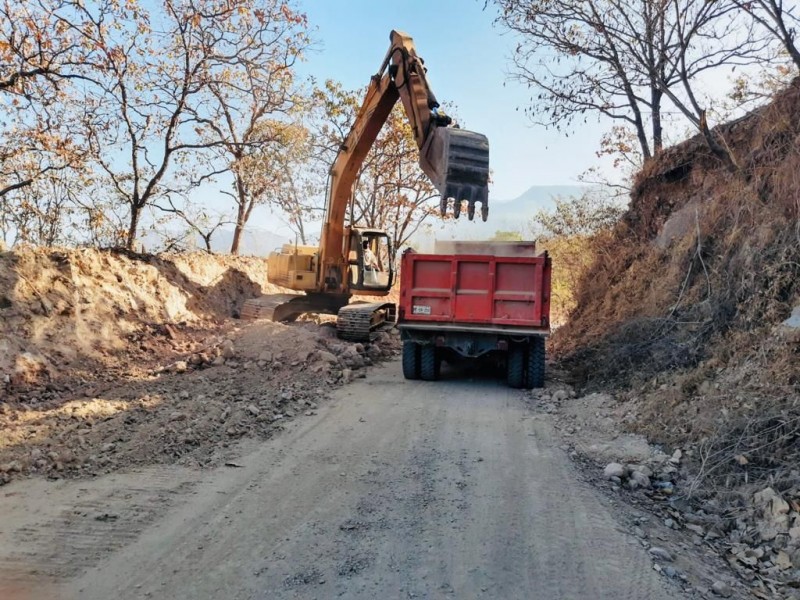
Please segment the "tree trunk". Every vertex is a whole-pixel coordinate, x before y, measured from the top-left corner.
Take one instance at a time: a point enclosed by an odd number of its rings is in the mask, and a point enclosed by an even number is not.
[[[128,250],[133,251],[137,237],[138,230],[141,212],[141,207],[136,204],[138,203],[133,203],[131,206],[130,222],[125,242],[125,248]]]
[[[714,132],[708,127],[706,113],[704,109],[701,114],[699,126],[700,131],[703,136],[710,151],[720,160],[728,171],[733,174],[742,175],[741,168],[731,153],[717,138]]]
[[[234,255],[238,255],[240,247],[241,234],[242,234],[245,225],[243,217],[243,207],[240,206],[239,215],[236,222],[230,252],[230,254]]]
[[[651,157],[651,153],[647,138],[643,121],[640,113],[638,109],[634,109],[634,119],[637,138],[639,142],[642,153],[643,160],[648,161]]]
[[[244,184],[241,178],[237,174],[236,179],[237,203],[237,216],[232,243],[231,245],[230,254],[235,255],[239,254],[241,237],[247,219],[246,210],[246,193]]]
[[[651,116],[652,128],[653,150],[654,155],[658,155],[663,147],[663,127],[660,110],[663,92],[654,85],[651,88],[651,98],[652,112]]]

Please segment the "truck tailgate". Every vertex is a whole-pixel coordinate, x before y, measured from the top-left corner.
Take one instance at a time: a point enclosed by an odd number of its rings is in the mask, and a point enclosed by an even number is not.
[[[546,255],[521,257],[459,254],[455,255],[423,254],[410,252],[403,255],[402,262],[400,317],[401,322],[420,322],[480,324],[488,326],[507,326],[549,329],[550,279],[550,258]]]

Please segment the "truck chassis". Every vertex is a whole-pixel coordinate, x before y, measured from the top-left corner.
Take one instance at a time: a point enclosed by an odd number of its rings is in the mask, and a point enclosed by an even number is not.
[[[403,342],[402,365],[405,379],[434,381],[439,378],[443,360],[452,363],[467,359],[477,359],[481,357],[490,356],[505,366],[508,385],[513,388],[539,388],[544,386],[545,368],[545,334],[530,331],[476,326],[456,326],[445,324],[427,324],[423,325],[399,325]]]

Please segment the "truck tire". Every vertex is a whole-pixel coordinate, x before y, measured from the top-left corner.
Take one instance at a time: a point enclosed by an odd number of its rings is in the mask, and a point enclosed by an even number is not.
[[[412,341],[403,341],[402,360],[402,368],[405,379],[414,380],[419,379],[420,375],[420,346],[416,343]]]
[[[526,388],[528,389],[544,387],[545,381],[545,338],[540,336],[535,336],[529,345],[526,369]]]
[[[437,354],[437,348],[432,345],[425,345],[420,348],[420,373],[421,379],[428,381],[434,381],[438,379],[439,375],[439,365],[440,365]]]
[[[508,350],[507,357],[507,379],[509,387],[514,388],[522,388],[524,384],[525,366],[523,347],[513,346]]]

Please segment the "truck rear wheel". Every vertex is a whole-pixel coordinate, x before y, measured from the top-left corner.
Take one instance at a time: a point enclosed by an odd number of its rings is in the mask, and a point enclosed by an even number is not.
[[[517,346],[513,346],[508,350],[507,357],[507,377],[508,385],[513,388],[522,388],[524,384],[525,366],[525,359],[524,348]]]
[[[420,375],[423,380],[430,381],[436,381],[439,377],[439,370],[440,362],[437,355],[437,348],[432,345],[426,345],[421,347],[420,352]]]
[[[538,336],[533,338],[529,346],[527,360],[526,371],[526,388],[528,389],[544,387],[545,379],[545,338]]]
[[[416,343],[412,341],[403,341],[402,360],[402,364],[403,374],[406,379],[412,380],[419,379],[420,375],[420,346]]]

